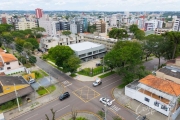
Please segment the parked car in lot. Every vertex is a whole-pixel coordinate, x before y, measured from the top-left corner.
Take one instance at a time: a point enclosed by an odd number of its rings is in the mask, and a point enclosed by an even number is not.
[[[104,104],[110,106],[112,105],[113,100],[108,99],[104,97],[102,97],[102,99],[101,97],[99,101]]]
[[[60,101],[61,99],[61,101],[69,97],[70,97],[70,96],[69,92],[66,92],[62,94],[59,98]]]
[[[34,79],[31,79],[27,82],[30,84],[32,84],[36,82]]]
[[[97,78],[95,82],[93,82],[93,86],[95,87],[102,84],[101,78],[100,80],[98,77],[98,80]]]

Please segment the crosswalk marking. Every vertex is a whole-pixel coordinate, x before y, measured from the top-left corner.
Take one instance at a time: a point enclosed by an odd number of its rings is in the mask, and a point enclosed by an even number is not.
[[[120,108],[115,105],[114,105],[110,107],[111,110],[116,111],[116,112],[120,110],[122,108]]]
[[[67,81],[63,81],[62,83],[64,86],[65,87],[72,85],[72,83],[70,83],[70,82],[66,80]]]

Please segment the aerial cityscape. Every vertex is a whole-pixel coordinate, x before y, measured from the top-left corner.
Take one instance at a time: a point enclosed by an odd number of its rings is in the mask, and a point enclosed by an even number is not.
[[[8,0],[1,0],[0,5],[0,120],[180,120],[180,12],[179,10],[180,0],[140,0],[136,1],[130,0],[52,0],[24,0],[20,1]]]

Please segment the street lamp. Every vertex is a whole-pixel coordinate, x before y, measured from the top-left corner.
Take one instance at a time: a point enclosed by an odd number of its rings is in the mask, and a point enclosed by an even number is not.
[[[16,90],[15,84],[14,82],[14,87],[16,98],[18,106],[18,110],[21,111],[20,109],[19,102],[17,95],[18,94]]]

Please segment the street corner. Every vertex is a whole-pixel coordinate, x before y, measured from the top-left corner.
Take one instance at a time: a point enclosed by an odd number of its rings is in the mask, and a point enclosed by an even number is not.
[[[94,90],[89,87],[85,86],[81,88],[74,91],[73,92],[74,94],[84,102],[86,103],[99,96],[100,94]]]

